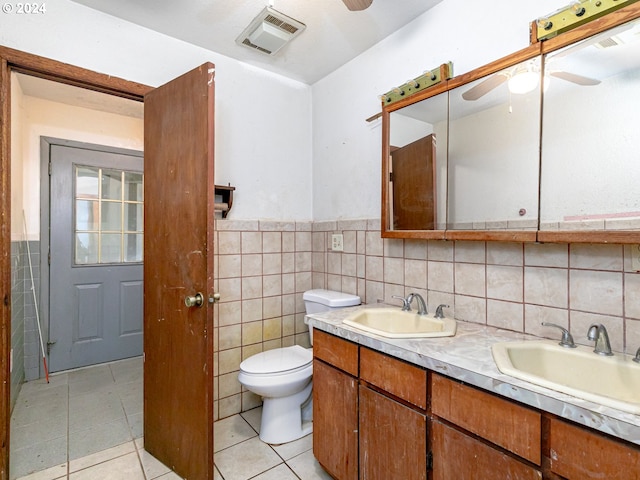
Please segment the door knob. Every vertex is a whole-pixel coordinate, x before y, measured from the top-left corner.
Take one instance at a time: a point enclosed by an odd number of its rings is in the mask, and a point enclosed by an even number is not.
[[[220,301],[221,297],[220,293],[217,293],[217,292],[210,296],[209,297],[209,303],[216,303]]]
[[[202,306],[204,302],[204,298],[202,294],[198,292],[193,296],[186,296],[184,302],[187,307],[200,307]]]

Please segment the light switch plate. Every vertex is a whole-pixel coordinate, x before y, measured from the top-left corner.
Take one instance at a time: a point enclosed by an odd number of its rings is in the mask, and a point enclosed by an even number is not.
[[[635,245],[631,245],[630,249],[631,253],[631,266],[632,270],[639,271],[640,271],[640,245],[636,244]]]
[[[343,234],[332,234],[331,241],[331,250],[334,251],[343,251]]]

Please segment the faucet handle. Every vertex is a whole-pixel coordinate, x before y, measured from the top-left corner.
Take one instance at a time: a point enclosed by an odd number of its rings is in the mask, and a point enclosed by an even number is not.
[[[392,298],[398,299],[402,301],[403,305],[402,307],[402,311],[411,311],[410,300],[401,296],[393,295],[392,294]]]
[[[573,337],[568,330],[561,326],[553,323],[547,322],[542,322],[541,325],[548,326],[560,329],[562,333],[561,341],[558,344],[566,348],[576,348]]]
[[[445,304],[440,304],[436,309],[436,311],[434,317],[440,319],[444,318],[443,309],[444,308],[450,308],[450,306]]]
[[[636,352],[635,357],[633,359],[634,362],[639,363],[640,363],[640,346]]]

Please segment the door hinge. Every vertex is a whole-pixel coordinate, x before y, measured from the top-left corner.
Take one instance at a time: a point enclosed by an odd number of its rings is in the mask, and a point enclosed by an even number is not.
[[[49,248],[47,257],[48,265],[51,265],[51,255],[50,246]]]
[[[52,174],[52,162],[49,162],[48,165],[48,175],[51,176]]]
[[[54,342],[48,341],[46,345],[47,345],[47,355],[50,355],[51,347],[57,342],[53,341]]]
[[[389,182],[393,182],[394,180],[393,172],[389,172]]]
[[[433,455],[431,451],[427,453],[426,459],[426,463],[427,471],[429,471],[433,470]]]

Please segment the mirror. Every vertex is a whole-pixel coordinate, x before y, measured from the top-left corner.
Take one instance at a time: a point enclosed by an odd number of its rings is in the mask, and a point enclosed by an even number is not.
[[[536,230],[538,225],[538,189],[540,110],[540,57],[535,57],[474,81],[450,90],[448,166],[448,230]]]
[[[447,178],[447,93],[444,92],[391,112],[389,116],[389,138],[387,198],[389,213],[387,230],[443,230],[446,224]]]
[[[635,20],[546,55],[544,64],[545,76],[544,111],[542,137],[541,196],[540,230],[631,230],[640,228],[640,196],[637,192],[640,173],[640,20]]]
[[[441,238],[455,240],[539,241],[544,242],[638,243],[640,224],[640,195],[636,194],[640,172],[640,49],[640,2],[540,42],[472,71],[447,80],[432,93],[422,92],[383,106],[383,189],[382,236],[401,238]]]

